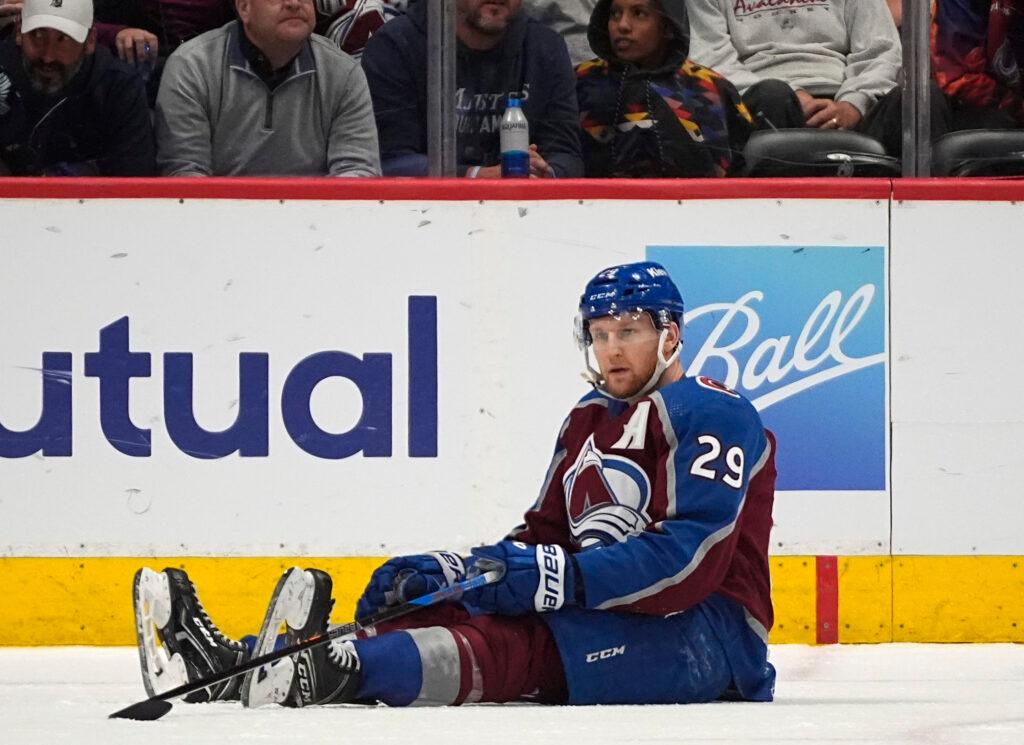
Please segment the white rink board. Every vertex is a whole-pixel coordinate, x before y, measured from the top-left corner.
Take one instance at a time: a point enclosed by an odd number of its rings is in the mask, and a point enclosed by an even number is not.
[[[1020,297],[1024,277],[1021,238],[1024,233],[1024,207],[1018,202],[894,202],[890,277],[893,306],[891,353],[893,440],[893,552],[900,554],[1021,554],[1024,550],[1024,502],[1019,495],[1024,477],[1024,390],[1020,378],[1023,362]]]
[[[514,525],[536,497],[561,419],[586,388],[580,378],[581,358],[571,339],[572,320],[583,283],[602,266],[641,259],[650,245],[888,245],[888,203],[871,200],[769,200],[461,202],[216,201],[158,199],[1,201],[0,290],[6,322],[0,326],[0,421],[10,430],[28,430],[40,416],[40,363],[43,350],[72,353],[73,457],[24,457],[0,462],[0,556],[285,555],[381,555],[494,541]],[[282,425],[281,391],[289,371],[308,355],[327,350],[393,355],[392,457],[319,459],[296,447]],[[163,354],[184,351],[194,354],[196,419],[208,430],[227,428],[237,414],[239,352],[269,355],[269,456],[199,460],[177,450],[167,434],[162,410]],[[778,553],[883,553],[889,545],[888,493],[878,492],[866,517],[854,495],[824,494],[828,508],[808,511],[806,498],[779,497],[772,549]],[[134,426],[152,429],[152,456],[132,458],[115,450],[101,433],[97,378],[84,376],[84,355],[99,348],[99,330],[128,315],[131,351],[151,353],[151,376],[132,379],[129,409]],[[436,296],[438,312],[438,458],[412,458],[407,454],[408,380],[407,302],[410,295]],[[344,433],[359,419],[360,399],[355,385],[337,378],[322,382],[311,398],[313,417],[324,430]]]

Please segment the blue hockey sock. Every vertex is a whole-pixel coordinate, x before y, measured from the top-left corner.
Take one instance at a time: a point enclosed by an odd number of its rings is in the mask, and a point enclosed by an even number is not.
[[[360,659],[362,678],[357,698],[361,700],[377,700],[391,706],[407,706],[416,700],[422,688],[422,663],[419,649],[409,634],[403,631],[395,631],[375,638],[355,640],[353,644]]]
[[[246,646],[251,657],[254,654],[256,645],[258,640],[258,637],[254,635],[245,635],[239,641]],[[284,647],[286,638],[285,634],[279,634],[276,638],[273,651],[277,651]]]

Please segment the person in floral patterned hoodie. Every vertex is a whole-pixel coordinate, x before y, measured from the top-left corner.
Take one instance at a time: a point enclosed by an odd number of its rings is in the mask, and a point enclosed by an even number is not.
[[[721,177],[735,171],[740,164],[742,150],[753,128],[751,118],[735,87],[719,74],[688,59],[689,25],[684,0],[598,0],[591,17],[588,33],[589,44],[598,58],[578,65],[576,72],[585,166],[587,177]]]

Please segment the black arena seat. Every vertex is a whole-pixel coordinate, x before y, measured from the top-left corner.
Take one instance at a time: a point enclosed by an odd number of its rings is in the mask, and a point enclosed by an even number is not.
[[[900,175],[900,161],[888,155],[879,141],[865,134],[842,130],[804,129],[779,129],[771,131],[758,131],[751,136],[744,151],[745,166],[740,175],[751,177],[834,177],[838,176],[889,177]]]
[[[934,142],[932,152],[932,176],[1024,176],[1024,130],[1004,129],[984,129],[950,132]]]

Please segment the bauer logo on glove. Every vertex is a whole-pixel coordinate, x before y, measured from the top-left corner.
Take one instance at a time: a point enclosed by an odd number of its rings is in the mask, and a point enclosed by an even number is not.
[[[554,545],[542,545],[537,547],[536,554],[541,580],[538,586],[534,602],[537,611],[551,611],[560,609],[565,603],[565,576],[566,556],[564,551],[561,547]]]
[[[560,546],[545,544],[535,546],[513,541],[504,541],[495,545],[475,548],[472,552],[479,568],[490,562],[505,564],[506,570],[504,578],[496,584],[466,593],[462,602],[472,613],[488,613],[506,615],[520,615],[536,612],[556,611],[571,603],[574,596],[575,580],[570,557]]]

